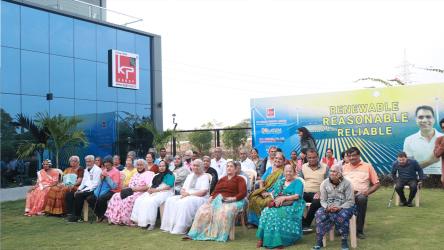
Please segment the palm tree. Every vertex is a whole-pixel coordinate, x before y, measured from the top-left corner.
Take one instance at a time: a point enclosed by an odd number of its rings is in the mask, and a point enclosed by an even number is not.
[[[136,127],[137,128],[144,128],[151,132],[153,135],[153,142],[154,146],[158,152],[163,147],[170,141],[172,136],[177,136],[178,132],[175,130],[168,129],[165,131],[161,132],[157,129],[152,121],[147,121],[149,122],[144,122]]]
[[[83,129],[75,129],[76,125],[85,120],[78,115],[70,118],[69,121],[67,118],[60,115],[58,116],[50,117],[46,110],[45,114],[38,112],[36,116],[38,122],[48,129],[50,137],[46,144],[47,149],[55,155],[56,159],[57,168],[59,168],[59,155],[64,147],[71,149],[76,146],[80,146],[82,143],[85,147],[90,143],[86,137],[86,133],[83,132]]]
[[[37,151],[40,156],[40,160],[43,160],[43,156],[44,150],[48,149],[46,144],[48,140],[49,136],[49,131],[46,127],[37,125],[35,123],[32,119],[26,115],[20,114],[16,114],[16,121],[10,123],[15,126],[20,126],[27,130],[31,133],[35,140],[33,141],[26,141],[20,144],[17,153],[18,161],[25,158]]]

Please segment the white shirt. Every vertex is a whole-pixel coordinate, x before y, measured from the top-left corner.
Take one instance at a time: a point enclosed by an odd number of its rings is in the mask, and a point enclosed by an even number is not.
[[[273,166],[274,164],[275,163],[271,163],[271,160],[269,156],[266,164],[266,169],[268,169],[268,168]]]
[[[226,167],[227,161],[221,157],[220,160],[216,162],[216,158],[215,158],[211,160],[211,164],[210,166],[216,170],[218,174],[218,179],[220,179],[227,175],[226,171]]]
[[[169,169],[170,171],[174,171],[175,167],[174,162],[173,160],[169,165]]]
[[[160,156],[157,160],[159,161],[159,162],[163,160],[164,162],[165,160],[165,158],[162,159]]]
[[[191,184],[194,174],[191,174],[187,176],[187,177],[182,188],[184,188],[186,191],[187,192],[191,194],[202,190],[206,190],[208,191],[206,195],[202,197],[208,198],[209,196],[209,179],[208,175],[205,174],[200,177],[197,179],[195,187],[192,189],[190,188]]]
[[[245,161],[240,160],[242,161],[240,161],[241,163],[241,169],[243,170],[248,169],[255,170],[255,164],[248,158],[247,157]]]
[[[414,134],[407,137],[404,142],[404,151],[408,157],[412,157],[419,162],[429,159],[430,155],[433,154],[436,139],[444,134],[440,133],[435,128],[435,133],[430,142],[422,136],[420,131]],[[435,174],[441,170],[441,158],[438,162],[428,166],[424,170],[424,174]]]
[[[94,164],[92,168],[88,172],[88,168],[85,168],[83,177],[82,182],[78,189],[80,191],[94,191],[99,185],[101,181],[100,179],[100,175],[102,171],[99,167]]]

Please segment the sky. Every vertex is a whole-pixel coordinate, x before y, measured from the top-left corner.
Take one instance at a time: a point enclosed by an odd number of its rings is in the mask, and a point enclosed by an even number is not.
[[[444,82],[444,74],[422,70],[417,67],[431,67],[444,70],[444,29],[442,25],[442,13],[444,1],[279,1],[264,0],[244,1],[191,1],[167,0],[149,1],[145,0],[133,1],[108,0],[106,8],[144,19],[144,20],[127,26],[162,36],[162,54],[164,129],[173,128],[172,114],[176,114],[177,129],[187,130],[196,128],[214,119],[223,122],[223,126],[232,126],[251,115],[249,99],[341,91],[359,89],[370,86],[383,87],[381,83],[355,80],[368,77],[387,80],[395,78],[402,70],[396,67],[403,61],[405,49],[409,63],[416,65],[410,68],[412,84],[420,84]]]

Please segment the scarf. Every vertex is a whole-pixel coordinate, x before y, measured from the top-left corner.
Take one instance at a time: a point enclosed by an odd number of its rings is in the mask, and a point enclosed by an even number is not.
[[[179,168],[183,166],[183,162],[181,162],[179,166],[176,166],[174,165],[175,168],[174,169],[175,171],[178,167]]]
[[[194,189],[196,185],[198,177],[199,174],[203,173],[203,163],[202,165],[199,173],[194,173],[194,174],[191,181],[190,188],[190,189]]]
[[[172,172],[169,170],[168,166],[164,172],[159,172],[159,174],[158,174],[154,177],[152,181],[152,185],[151,188],[157,188],[162,183],[164,178],[167,174],[171,174],[172,176]]]
[[[342,175],[338,180],[338,181],[336,184],[331,178],[330,176],[329,179],[330,183],[337,186],[338,185],[343,181],[344,177]]]

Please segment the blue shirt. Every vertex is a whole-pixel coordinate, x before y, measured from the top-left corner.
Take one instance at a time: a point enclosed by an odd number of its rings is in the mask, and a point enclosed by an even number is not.
[[[415,159],[408,159],[407,161],[407,165],[401,165],[398,161],[394,161],[392,165],[391,174],[394,181],[396,184],[396,178],[397,178],[396,174],[398,171],[398,177],[406,179],[416,179],[416,172],[418,172],[419,176],[420,182],[424,182],[424,175],[423,170]]]

